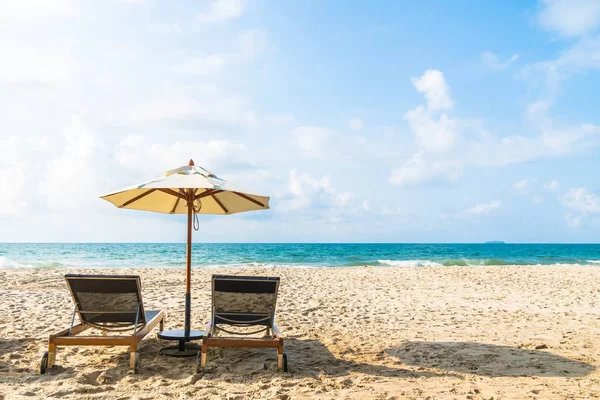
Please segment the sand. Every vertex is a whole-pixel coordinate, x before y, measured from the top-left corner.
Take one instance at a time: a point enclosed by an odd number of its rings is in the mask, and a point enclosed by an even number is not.
[[[184,298],[184,273],[183,269],[77,270],[0,270],[0,399],[62,398],[93,399],[247,399],[359,398],[396,399],[527,399],[600,398],[600,267],[557,266],[501,267],[330,268],[218,269],[195,269],[193,273],[193,326],[201,329],[207,321],[210,300],[209,283],[212,273],[223,273],[280,276],[282,280],[276,320],[285,338],[291,373],[283,374],[275,369],[276,353],[269,349],[246,350],[232,349],[210,351],[208,367],[201,373],[195,373],[195,359],[171,358],[159,355],[159,349],[167,344],[156,339],[156,329],[140,344],[141,373],[129,373],[127,350],[121,347],[61,348],[57,356],[57,366],[45,375],[39,375],[38,366],[50,333],[69,326],[72,304],[62,276],[66,273],[128,273],[141,275],[146,309],[162,309],[167,313],[166,328],[182,327]]]

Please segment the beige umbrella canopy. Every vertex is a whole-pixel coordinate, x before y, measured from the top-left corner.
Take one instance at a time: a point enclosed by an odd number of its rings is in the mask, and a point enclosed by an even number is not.
[[[202,332],[190,330],[191,272],[191,252],[192,224],[197,231],[198,227],[197,214],[231,214],[248,211],[269,209],[269,197],[260,195],[253,191],[236,185],[219,178],[201,167],[196,166],[191,159],[188,165],[166,172],[164,176],[141,184],[128,187],[101,197],[118,207],[122,208],[173,214],[188,214],[186,276],[186,298],[185,331],[164,331],[162,336],[166,339],[179,340],[179,352],[185,352],[184,346],[187,341],[202,337]]]
[[[128,187],[101,197],[118,207],[123,208],[172,214],[186,214],[190,211],[189,202],[193,195],[193,211],[197,214],[232,214],[247,211],[269,209],[269,197],[259,195],[251,190],[233,184],[219,178],[201,167],[192,165],[194,161],[190,160],[191,165],[182,167],[166,172],[164,176],[141,184]]]

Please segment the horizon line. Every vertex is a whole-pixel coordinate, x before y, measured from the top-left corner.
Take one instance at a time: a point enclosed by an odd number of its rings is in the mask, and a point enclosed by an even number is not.
[[[406,244],[425,245],[474,245],[478,244],[501,245],[513,245],[517,244],[522,245],[600,245],[600,242],[515,242],[493,241],[486,241],[484,242],[195,242],[191,245],[198,244],[334,244],[338,245],[351,244],[368,244],[375,245],[379,244],[402,245]],[[61,242],[47,242],[0,242],[0,245],[9,244],[178,244],[185,245],[185,242],[147,242],[143,241],[137,242],[104,242],[100,241],[78,242],[73,241]]]

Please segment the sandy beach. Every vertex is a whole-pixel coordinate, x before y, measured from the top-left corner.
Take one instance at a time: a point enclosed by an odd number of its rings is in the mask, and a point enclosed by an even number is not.
[[[155,330],[140,344],[141,370],[138,375],[130,373],[125,348],[59,348],[56,367],[41,377],[38,367],[49,334],[69,326],[72,303],[63,278],[64,273],[92,273],[141,274],[146,309],[161,309],[167,313],[166,328],[180,328],[183,320],[184,269],[99,269],[0,270],[0,399],[52,398],[103,399],[156,399],[179,398],[235,399],[364,398],[391,399],[534,399],[595,398],[600,394],[600,267],[561,266],[495,267],[345,268],[197,269],[193,271],[193,326],[201,330],[207,320],[210,298],[210,274],[218,273],[280,276],[282,280],[276,320],[285,337],[291,372],[285,375],[275,370],[276,352],[267,349],[245,350],[232,349],[211,351],[206,371],[195,373],[195,359],[171,358],[159,355],[159,349],[169,343],[158,341]]]

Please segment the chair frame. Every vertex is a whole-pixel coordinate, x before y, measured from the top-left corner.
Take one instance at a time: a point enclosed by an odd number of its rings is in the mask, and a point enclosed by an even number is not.
[[[50,335],[48,342],[48,350],[42,359],[41,373],[44,373],[46,368],[52,368],[56,362],[57,347],[62,346],[128,346],[130,354],[130,368],[137,373],[139,362],[138,343],[159,323],[161,332],[164,327],[164,312],[160,311],[140,327],[138,323],[140,315],[144,310],[141,295],[141,286],[139,277],[135,277],[139,295],[136,317],[136,323],[129,328],[111,329],[110,325],[103,328],[93,324],[86,323],[80,314],[111,313],[104,310],[100,312],[81,310],[78,304],[69,284],[67,286],[75,304],[70,327]],[[115,280],[132,279],[134,276],[92,276],[88,275],[76,276],[71,275],[67,279],[86,279]],[[101,329],[102,336],[76,336],[91,328]],[[132,335],[108,336],[108,332],[117,332],[134,329]],[[75,314],[79,315],[80,323],[75,324]],[[123,311],[114,311],[113,313],[118,313]]]
[[[270,325],[254,333],[265,331],[268,336],[271,330],[273,335],[262,338],[252,337],[253,338],[235,337],[215,337],[219,330],[224,330],[219,328],[215,323],[215,308],[214,304],[215,284],[215,276],[213,276],[212,283],[211,313],[209,321],[205,329],[205,335],[203,339],[201,352],[199,354],[198,370],[205,367],[207,363],[207,356],[208,348],[212,347],[229,348],[270,348],[277,349],[277,368],[287,372],[287,358],[284,353],[284,339],[274,322],[275,308],[279,286],[279,280],[276,281],[275,300],[273,310],[271,310]],[[231,280],[237,280],[244,281],[251,277],[253,281],[260,281],[259,277],[254,277],[232,276],[227,278]],[[249,323],[239,323],[239,325],[253,326],[252,321]],[[274,282],[270,278],[263,281]],[[225,276],[216,276],[217,279]],[[243,333],[238,334],[243,335]]]

